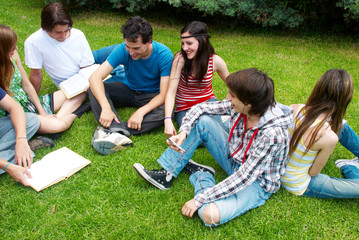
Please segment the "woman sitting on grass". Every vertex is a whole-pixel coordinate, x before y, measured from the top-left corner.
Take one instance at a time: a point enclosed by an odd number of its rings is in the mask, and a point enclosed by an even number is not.
[[[354,198],[359,197],[359,177],[358,162],[352,161],[337,161],[336,164],[342,171],[346,179],[334,178],[320,173],[334,149],[338,140],[338,135],[342,144],[350,150],[354,150],[357,146],[349,143],[354,140],[347,139],[359,139],[356,135],[346,123],[342,130],[342,121],[347,107],[353,95],[353,81],[351,77],[345,70],[339,69],[331,69],[320,77],[305,105],[301,104],[293,105],[294,109],[294,122],[289,130],[292,137],[290,144],[290,159],[285,173],[282,178],[282,185],[290,192],[294,194],[320,198]]]
[[[175,120],[180,127],[183,118],[189,109],[196,104],[208,101],[216,100],[212,87],[212,81],[214,72],[218,73],[222,80],[225,80],[229,73],[226,64],[221,57],[216,54],[209,40],[210,37],[206,23],[195,21],[184,27],[181,31],[182,46],[181,51],[176,54],[174,58],[171,71],[169,87],[166,95],[165,104],[165,134],[169,137],[177,134],[172,121],[172,116],[174,104],[176,104],[175,113]]]
[[[184,118],[178,135],[172,136],[171,140],[185,150],[183,151],[168,142],[170,146],[157,161],[163,168],[158,170],[148,170],[139,163],[133,164],[136,171],[147,181],[161,190],[166,190],[171,186],[174,178],[184,169],[187,173],[191,174],[189,179],[194,187],[194,198],[186,202],[182,209],[182,214],[191,218],[197,210],[199,215],[207,226],[222,224],[256,207],[263,205],[270,196],[280,188],[280,176],[284,173],[288,157],[289,143],[288,127],[292,122],[292,109],[286,106],[275,103],[274,98],[274,85],[272,80],[265,74],[256,69],[244,69],[228,76],[226,82],[229,92],[227,96],[228,100],[202,103],[191,108]],[[210,167],[198,164],[190,159],[196,149],[202,142],[209,152],[228,175],[226,179],[216,185],[214,177],[214,170]],[[231,115],[229,122],[226,126],[209,115]]]
[[[17,52],[17,35],[11,28],[0,24],[0,57],[4,63],[0,67],[1,73],[5,73],[13,77],[12,79],[0,78],[1,85],[10,90],[14,99],[22,106],[25,112],[30,112],[37,113],[40,121],[40,126],[38,133],[44,134],[57,133],[61,132],[69,128],[77,116],[76,113],[71,113],[79,107],[79,103],[74,104],[71,99],[67,100],[65,96],[60,90],[53,93],[38,97],[34,88],[28,78]],[[2,117],[8,114],[4,109],[0,109],[0,116]],[[57,110],[59,110],[57,114],[53,115]]]

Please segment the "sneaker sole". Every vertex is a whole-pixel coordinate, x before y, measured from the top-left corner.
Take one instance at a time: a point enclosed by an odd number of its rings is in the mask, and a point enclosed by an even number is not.
[[[355,159],[340,159],[335,161],[335,165],[339,168],[345,165],[349,165],[358,167],[359,168],[358,164],[356,159],[358,158],[353,158]],[[341,166],[337,166],[342,164],[339,163],[343,163],[341,162],[345,162],[348,163]],[[354,162],[351,162],[352,161]]]
[[[159,189],[165,191],[163,190],[168,190],[168,188],[166,188],[162,185],[155,181],[144,171],[144,167],[140,164],[139,163],[135,163],[133,166],[137,173],[145,180],[155,187]]]
[[[92,144],[96,151],[104,155],[108,155],[119,151],[127,148],[128,147],[132,147],[133,145],[133,143],[129,143],[120,145],[115,145],[113,142],[101,140],[95,140]]]
[[[194,165],[196,165],[208,170],[208,171],[212,172],[212,175],[215,175],[215,169],[212,168],[212,167],[205,165],[203,165],[193,161],[191,158],[190,160],[188,161]]]

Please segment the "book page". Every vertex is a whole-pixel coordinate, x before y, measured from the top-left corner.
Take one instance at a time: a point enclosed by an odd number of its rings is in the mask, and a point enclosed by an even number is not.
[[[73,174],[90,163],[90,161],[86,159],[65,147],[62,148],[48,154],[41,160],[34,163],[29,170],[33,178],[27,178],[27,180],[32,187],[36,190],[39,191],[51,185],[56,183],[61,180],[65,179]]]
[[[89,84],[87,80],[85,80],[80,74],[76,74],[64,81],[59,84],[60,89],[62,90],[68,99],[69,99],[85,91],[87,88]]]
[[[93,65],[80,69],[79,73],[86,81],[87,79],[87,83],[89,83],[89,79],[91,75],[95,72],[100,65],[98,64],[93,64]]]
[[[93,64],[93,65],[80,69],[79,73],[74,75],[66,80],[60,83],[59,86],[66,96],[69,99],[85,91],[89,86],[89,79],[90,77],[96,70],[100,65],[98,64]]]

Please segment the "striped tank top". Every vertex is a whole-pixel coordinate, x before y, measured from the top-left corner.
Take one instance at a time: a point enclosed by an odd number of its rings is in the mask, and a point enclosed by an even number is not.
[[[284,174],[281,179],[282,186],[288,191],[296,195],[303,195],[307,189],[308,186],[311,180],[311,177],[309,173],[309,170],[313,163],[319,151],[308,150],[306,154],[304,154],[307,149],[304,145],[303,137],[301,138],[293,154],[289,156],[289,160]],[[289,131],[290,137],[292,137],[294,130],[301,124],[304,119],[304,116],[302,112],[303,105],[299,110],[293,120],[293,124],[289,127]],[[320,123],[320,120],[316,119],[310,127],[314,127]],[[328,123],[323,124],[328,126]]]
[[[204,102],[212,98],[215,98],[212,87],[213,71],[213,54],[209,59],[208,68],[207,72],[200,84],[198,80],[193,78],[192,74],[189,75],[186,83],[183,73],[181,73],[177,91],[175,103],[176,105],[175,112],[177,112],[189,109],[196,104]]]

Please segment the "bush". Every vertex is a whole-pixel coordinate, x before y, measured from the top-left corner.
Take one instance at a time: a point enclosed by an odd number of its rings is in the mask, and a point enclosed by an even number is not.
[[[98,8],[106,4],[112,4],[113,8],[124,9],[131,13],[139,13],[142,11],[165,6],[169,6],[180,9],[185,12],[201,13],[205,16],[223,16],[231,18],[236,22],[250,22],[261,25],[264,27],[273,27],[278,26],[291,29],[303,26],[310,26],[331,28],[341,26],[342,29],[345,24],[347,29],[351,29],[355,28],[359,19],[359,0],[333,0],[329,1],[317,0],[238,0],[148,0],[140,0],[61,0],[70,8],[81,6],[94,6]]]

